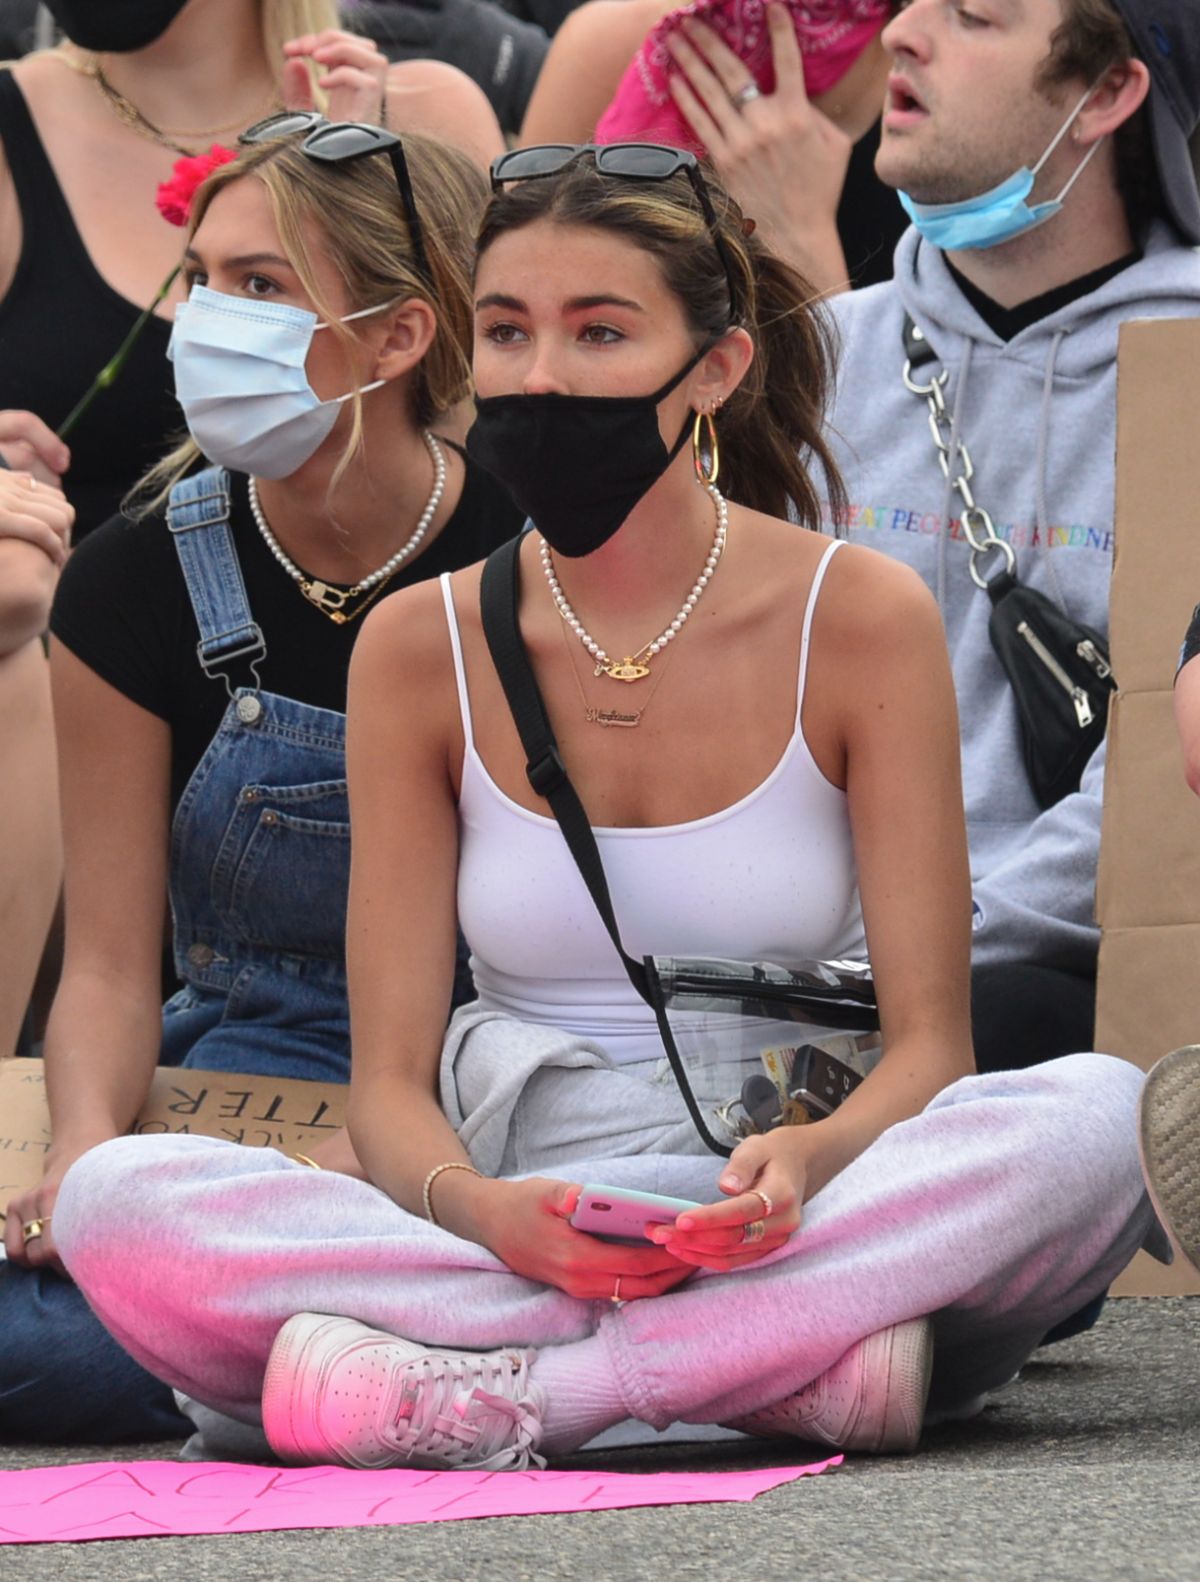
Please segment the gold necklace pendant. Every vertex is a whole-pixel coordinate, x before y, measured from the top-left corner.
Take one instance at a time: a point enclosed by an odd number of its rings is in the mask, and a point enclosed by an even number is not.
[[[643,711],[639,710],[628,714],[616,710],[588,707],[585,711],[585,719],[590,723],[594,723],[606,727],[634,728],[640,724]]]
[[[620,661],[607,664],[597,664],[594,672],[596,676],[604,674],[615,680],[627,683],[633,683],[651,675],[649,666],[639,661],[633,656],[626,656]]]
[[[317,578],[300,582],[301,590],[307,599],[325,614],[340,624],[346,620],[346,616],[341,613],[348,599],[357,590],[353,589],[345,590],[332,587]]]

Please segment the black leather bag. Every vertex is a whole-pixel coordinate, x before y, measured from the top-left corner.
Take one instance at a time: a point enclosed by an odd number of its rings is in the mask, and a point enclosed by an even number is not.
[[[990,599],[989,638],[1016,697],[1025,772],[1037,803],[1044,811],[1079,788],[1084,768],[1106,733],[1109,698],[1116,686],[1103,636],[1067,615],[1045,596],[1018,580],[1016,556],[1010,544],[996,536],[991,517],[974,496],[971,482],[976,471],[961,435],[956,433],[944,397],[948,370],[920,385],[915,375],[936,360],[936,353],[910,315],[903,324],[905,359],[903,378],[906,388],[929,403],[931,432],[943,475],[964,501],[963,522],[972,551],[971,576]],[[984,575],[975,562],[993,550],[1004,555],[1005,569]]]
[[[1013,574],[1003,573],[990,578],[987,590],[992,606],[989,622],[990,641],[1006,673],[1016,699],[1026,773],[1038,805],[1045,810],[1079,788],[1082,772],[1106,733],[1109,699],[1116,686],[1104,641],[1098,632],[1066,616],[1049,598],[1021,584]]]

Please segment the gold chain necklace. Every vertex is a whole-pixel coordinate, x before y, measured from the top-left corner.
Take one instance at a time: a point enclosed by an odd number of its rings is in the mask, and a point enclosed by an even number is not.
[[[639,726],[667,671],[669,660],[665,661],[654,679],[652,686],[639,709],[628,711],[613,708],[601,709],[589,704],[576,667],[574,654],[565,623],[561,624],[560,629],[567,652],[568,662],[583,708],[585,721],[608,728],[635,728]]]
[[[93,80],[109,107],[121,122],[134,132],[184,157],[192,157],[197,149],[182,146],[175,138],[185,138],[202,145],[208,144],[220,133],[243,128],[259,117],[251,116],[249,120],[239,117],[225,124],[198,130],[159,127],[148,119],[134,104],[109,82],[97,58],[93,57],[82,69],[84,74]],[[273,93],[266,112],[279,108],[280,102],[277,93]]]

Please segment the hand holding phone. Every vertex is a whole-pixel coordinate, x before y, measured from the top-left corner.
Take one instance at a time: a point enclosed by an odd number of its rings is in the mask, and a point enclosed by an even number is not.
[[[701,1206],[694,1201],[671,1197],[644,1191],[585,1184],[581,1190],[578,1202],[569,1222],[573,1227],[606,1241],[627,1245],[644,1245],[649,1241],[645,1229],[651,1225],[671,1224],[682,1212]]]

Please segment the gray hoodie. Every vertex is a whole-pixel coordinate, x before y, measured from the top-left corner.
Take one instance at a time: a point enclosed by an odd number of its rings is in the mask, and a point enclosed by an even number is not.
[[[1164,225],[1149,234],[1143,258],[1097,289],[1002,343],[957,288],[941,253],[909,229],[897,247],[893,282],[840,296],[830,304],[842,338],[836,397],[830,420],[834,453],[844,473],[850,505],[845,535],[903,561],[919,572],[938,599],[946,630],[959,704],[965,796],[975,903],[974,963],[1030,962],[1082,972],[1093,971],[1098,939],[1093,910],[1105,752],[1102,745],[1088,767],[1079,792],[1040,813],[1024,775],[1013,696],[988,638],[989,601],[968,576],[969,553],[950,486],[938,466],[925,402],[902,385],[904,316],[910,314],[939,358],[920,377],[949,368],[946,402],[975,465],[974,495],[1016,551],[1018,577],[1054,600],[1069,615],[1107,634],[1113,539],[1116,362],[1119,325],[1126,320],[1200,315],[1200,257]]]

